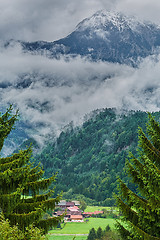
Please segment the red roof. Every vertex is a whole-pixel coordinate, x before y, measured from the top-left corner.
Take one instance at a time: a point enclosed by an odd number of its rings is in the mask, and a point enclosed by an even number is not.
[[[105,212],[101,211],[94,211],[94,214],[103,214]]]
[[[68,207],[66,208],[70,211],[78,211],[80,209],[76,206],[72,207]]]
[[[94,212],[83,212],[83,214],[90,215],[94,214],[92,213]]]
[[[83,218],[82,215],[71,215],[70,218],[73,219],[82,219]]]

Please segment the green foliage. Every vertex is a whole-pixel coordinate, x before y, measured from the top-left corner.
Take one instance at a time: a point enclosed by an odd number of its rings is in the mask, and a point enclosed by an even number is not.
[[[47,237],[43,236],[41,231],[37,228],[32,226],[27,227],[25,232],[23,232],[16,226],[11,227],[8,220],[5,220],[3,216],[1,214],[0,219],[0,239],[3,240],[31,240],[29,239],[36,240],[47,240]]]
[[[113,230],[110,229],[109,225],[107,225],[105,229],[106,230],[102,230],[101,226],[100,228],[99,226],[97,230],[94,229],[96,228],[92,228],[89,232],[87,239],[88,240],[112,240],[110,239],[114,240],[112,239],[116,240],[120,240],[121,239],[117,231]]]
[[[160,138],[160,128],[159,123],[155,121],[153,117],[149,114],[149,120],[147,126],[147,130],[148,136],[139,127],[139,157],[137,158],[132,154],[130,154],[130,162],[129,159],[126,163],[126,170],[128,174],[131,178],[133,182],[137,184],[139,192],[135,193],[121,180],[119,180],[120,189],[120,193],[117,197],[117,203],[119,207],[123,214],[123,219],[126,224],[122,224],[119,222],[117,222],[117,227],[121,233],[122,239],[131,239],[142,240],[140,239],[149,240],[160,239],[160,224],[159,226],[160,218],[160,199],[159,195],[160,189],[160,144],[159,146]]]
[[[101,227],[100,226],[97,230],[97,239],[102,239],[102,238],[104,234],[104,233]]]
[[[42,178],[44,172],[42,170],[39,166],[34,167],[29,161],[31,156],[31,149],[29,148],[25,150],[21,150],[17,153],[15,153],[8,157],[0,158],[0,207],[4,215],[5,219],[9,219],[11,225],[13,226],[17,224],[20,229],[24,231],[33,223],[46,231],[48,231],[51,226],[55,226],[60,220],[60,218],[56,218],[42,219],[42,217],[47,210],[55,208],[55,204],[59,202],[60,196],[54,198],[50,198],[54,191],[51,191],[44,193],[55,179],[54,175],[46,179]],[[2,149],[4,142],[8,135],[12,130],[18,115],[12,115],[12,106],[0,117],[0,150]],[[27,195],[30,198],[26,198]]]
[[[111,231],[105,232],[103,238],[101,239],[106,240],[121,240],[121,238],[118,233],[118,232],[114,230],[113,232],[113,230]]]
[[[106,233],[107,232],[111,230],[109,225],[107,225],[105,229]]]
[[[89,232],[87,239],[88,240],[94,240],[98,237],[97,236],[96,232],[94,228],[92,228]]]
[[[42,163],[45,171],[45,176],[48,177],[54,173],[58,172],[57,178],[56,189],[58,192],[62,190],[65,199],[74,198],[75,194],[82,194],[86,197],[85,201],[89,204],[108,206],[113,206],[114,202],[114,198],[112,197],[112,193],[117,191],[117,185],[116,181],[118,176],[124,180],[128,180],[125,173],[122,171],[125,164],[125,160],[128,155],[128,151],[133,151],[134,155],[138,140],[137,133],[138,125],[144,128],[147,121],[147,114],[143,112],[129,112],[119,113],[114,109],[104,109],[101,111],[97,111],[93,112],[89,119],[85,121],[82,126],[74,128],[71,124],[62,132],[55,142],[49,143],[42,152],[42,153],[36,156],[35,161]],[[132,188],[134,188],[134,184],[130,184]],[[157,112],[157,117],[160,116]]]
[[[86,209],[87,205],[85,201],[84,200],[80,200],[80,209],[83,211]]]

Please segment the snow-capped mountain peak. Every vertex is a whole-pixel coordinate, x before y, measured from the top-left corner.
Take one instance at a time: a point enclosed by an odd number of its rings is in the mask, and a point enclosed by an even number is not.
[[[136,17],[132,16],[127,16],[120,12],[111,11],[103,10],[102,10],[97,12],[89,18],[84,19],[82,22],[77,25],[76,30],[83,30],[87,28],[94,28],[92,29],[101,28],[99,27],[104,28],[109,24],[113,25],[115,27],[120,31],[123,31],[124,28],[129,28],[133,30],[135,30],[139,24],[140,23]],[[141,24],[144,24],[142,21]]]
[[[104,11],[99,11],[90,17],[85,19],[77,25],[76,29],[70,34],[64,38],[54,42],[50,43],[45,42],[27,43],[23,43],[24,47],[31,51],[37,51],[41,54],[46,53],[51,57],[59,58],[61,56],[73,56],[80,55],[86,57],[95,61],[100,60],[105,61],[122,63],[129,64],[135,64],[139,58],[143,58],[154,53],[160,46],[160,27],[152,23],[147,22],[143,21],[139,21],[136,17],[128,16],[120,12],[109,11],[103,10]]]

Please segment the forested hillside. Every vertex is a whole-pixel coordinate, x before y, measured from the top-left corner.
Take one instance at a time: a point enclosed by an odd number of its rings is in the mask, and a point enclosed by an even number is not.
[[[117,175],[126,182],[127,178],[123,170],[126,158],[128,157],[128,152],[131,151],[136,154],[136,150],[138,139],[137,131],[139,126],[145,130],[148,117],[146,112],[134,111],[119,113],[114,109],[104,109],[101,111],[94,111],[89,119],[83,123],[83,125],[79,127],[73,128],[72,124],[62,132],[55,142],[50,142],[42,152],[42,153],[36,156],[36,162],[42,162],[47,177],[56,172],[58,172],[56,190],[57,192],[64,191],[64,198],[69,198],[76,197],[75,194],[82,194],[87,198],[92,199],[94,204],[113,205],[114,201],[112,194],[117,191]],[[157,120],[160,116],[160,113],[158,112],[153,114]]]

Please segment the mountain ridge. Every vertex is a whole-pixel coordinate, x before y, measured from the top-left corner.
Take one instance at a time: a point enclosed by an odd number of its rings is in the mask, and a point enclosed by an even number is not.
[[[98,11],[90,17],[83,20],[78,24],[73,32],[66,37],[59,40],[53,42],[49,42],[39,41],[31,43],[23,42],[22,44],[23,48],[28,50],[31,52],[37,52],[40,54],[45,54],[52,58],[58,58],[63,55],[64,56],[69,55],[73,57],[77,55],[84,57],[86,57],[91,60],[96,61],[102,60],[103,61],[115,62],[129,64],[134,64],[139,58],[143,58],[154,53],[156,48],[160,47],[160,26],[150,22],[139,21],[134,17],[128,17],[121,13],[106,11]]]

